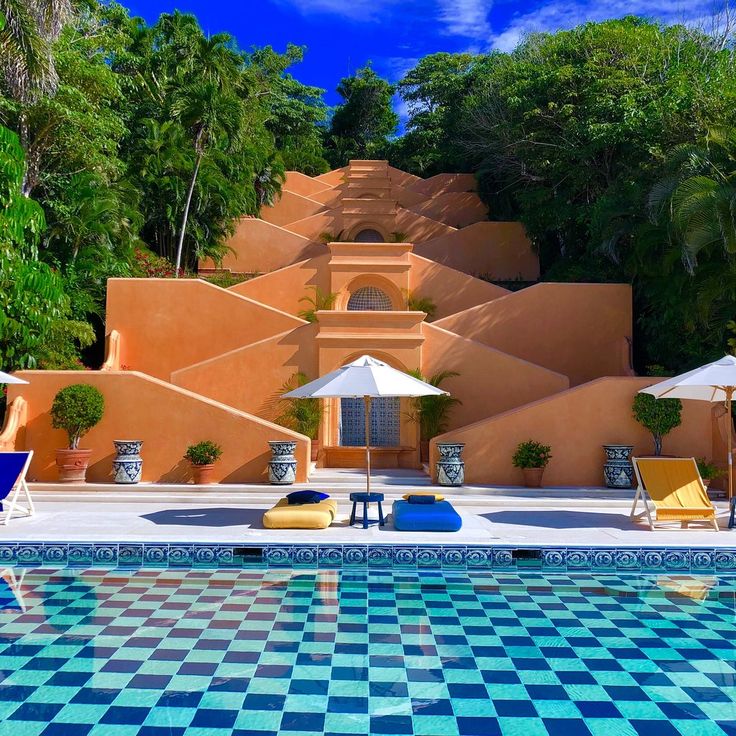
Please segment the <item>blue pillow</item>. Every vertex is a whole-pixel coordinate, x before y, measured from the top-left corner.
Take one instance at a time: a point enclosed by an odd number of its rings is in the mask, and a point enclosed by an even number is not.
[[[309,490],[301,490],[290,493],[286,496],[289,505],[311,504],[316,503],[329,498],[328,494],[317,491]]]
[[[415,495],[409,495],[407,500],[411,504],[431,504],[435,503],[435,496],[431,494],[419,494]]]

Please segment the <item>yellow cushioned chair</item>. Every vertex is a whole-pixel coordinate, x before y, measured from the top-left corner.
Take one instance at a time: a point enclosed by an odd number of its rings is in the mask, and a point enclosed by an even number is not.
[[[630,516],[632,520],[646,516],[651,530],[655,530],[655,524],[679,522],[681,528],[686,529],[691,522],[706,523],[717,532],[716,510],[708,497],[694,458],[631,458],[638,484]],[[648,501],[653,504],[657,516],[653,520]],[[637,514],[636,510],[640,499],[645,510]]]
[[[290,505],[287,498],[282,498],[270,509],[263,515],[263,527],[271,529],[323,529],[329,527],[337,514],[337,502],[333,499],[326,499],[316,503]]]

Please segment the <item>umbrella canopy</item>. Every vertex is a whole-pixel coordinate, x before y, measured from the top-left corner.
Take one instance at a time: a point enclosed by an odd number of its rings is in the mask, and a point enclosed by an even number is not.
[[[7,373],[0,371],[0,384],[28,384],[28,381],[19,378]]]
[[[378,397],[411,397],[448,395],[447,392],[391,367],[387,364],[368,355],[364,355],[352,362],[324,376],[284,394],[282,398],[363,398],[365,403],[366,471],[366,490],[370,493],[370,421],[371,399]]]
[[[659,398],[673,398],[699,400],[711,402],[725,402],[727,407],[727,439],[729,499],[733,496],[733,475],[732,471],[733,457],[731,446],[731,432],[732,424],[731,405],[736,386],[736,357],[728,355],[713,362],[641,390],[640,393],[647,393]]]
[[[392,367],[368,355],[364,355],[352,362],[326,375],[285,394],[283,398],[346,398],[375,397],[416,397],[428,395],[443,395],[448,393]]]

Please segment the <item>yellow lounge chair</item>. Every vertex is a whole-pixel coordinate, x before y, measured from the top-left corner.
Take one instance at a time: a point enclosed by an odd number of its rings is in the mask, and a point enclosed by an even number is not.
[[[717,532],[716,510],[708,497],[694,458],[631,458],[638,484],[630,516],[632,520],[646,516],[651,530],[655,530],[655,524],[678,522],[684,530],[692,522],[707,523]],[[653,503],[657,519],[652,518],[649,501]],[[645,510],[637,514],[636,510],[641,499]]]

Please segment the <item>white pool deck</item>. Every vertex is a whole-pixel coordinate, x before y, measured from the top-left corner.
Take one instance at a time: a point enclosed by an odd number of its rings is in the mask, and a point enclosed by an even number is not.
[[[489,544],[543,547],[576,546],[599,547],[736,547],[736,536],[727,529],[728,511],[725,501],[716,501],[721,529],[718,533],[702,527],[650,531],[645,524],[628,519],[634,492],[595,488],[548,488],[536,490],[517,487],[468,486],[456,489],[433,487],[427,477],[412,471],[377,471],[371,489],[385,494],[384,512],[389,514],[392,501],[412,489],[437,490],[453,503],[463,519],[463,528],[457,533],[396,532],[389,517],[385,527],[349,527],[350,492],[364,489],[365,478],[360,471],[316,471],[309,484],[285,487],[262,485],[171,486],[142,484],[136,486],[92,485],[29,484],[37,507],[35,517],[13,519],[8,526],[0,526],[0,541],[145,541],[256,544],[270,543],[447,544]],[[338,519],[326,530],[271,530],[261,527],[262,513],[285,494],[300,487],[319,488],[338,500]]]

